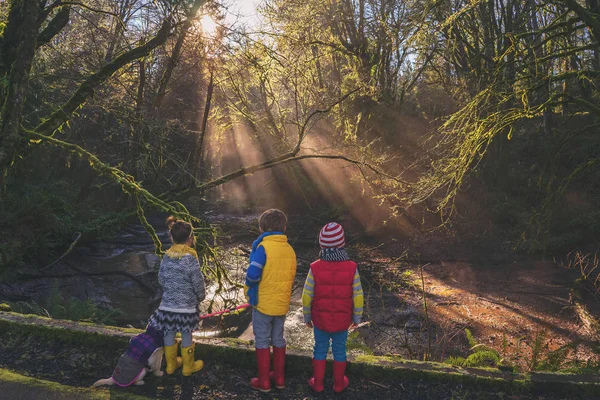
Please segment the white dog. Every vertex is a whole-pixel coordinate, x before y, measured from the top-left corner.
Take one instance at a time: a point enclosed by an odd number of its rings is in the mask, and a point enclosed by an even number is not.
[[[164,372],[161,371],[161,367],[164,351],[163,347],[164,341],[163,333],[148,325],[146,331],[132,338],[130,342],[128,350],[122,354],[115,368],[111,377],[99,380],[92,386],[115,385],[126,387],[132,385],[140,386],[144,384],[144,378],[148,372],[152,372],[156,376],[163,376]]]

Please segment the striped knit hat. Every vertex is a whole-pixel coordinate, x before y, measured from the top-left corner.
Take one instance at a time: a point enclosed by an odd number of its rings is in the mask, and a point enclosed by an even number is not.
[[[323,227],[320,232],[319,237],[319,243],[321,248],[343,248],[345,245],[344,229],[341,225],[335,222],[330,222]]]

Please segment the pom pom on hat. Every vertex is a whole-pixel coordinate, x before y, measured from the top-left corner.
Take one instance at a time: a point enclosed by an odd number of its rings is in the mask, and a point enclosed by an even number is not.
[[[320,232],[319,237],[319,243],[321,248],[341,248],[345,246],[345,240],[343,227],[339,224],[335,222],[330,222],[323,227]]]

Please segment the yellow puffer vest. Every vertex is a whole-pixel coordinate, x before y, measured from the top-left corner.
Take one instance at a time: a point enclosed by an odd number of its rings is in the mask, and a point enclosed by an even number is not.
[[[266,263],[263,269],[260,282],[258,286],[258,304],[255,308],[260,312],[266,315],[273,316],[283,316],[288,314],[291,297],[292,288],[296,271],[296,256],[294,251],[287,241],[287,235],[271,235],[263,238],[259,246],[263,246],[266,254]]]

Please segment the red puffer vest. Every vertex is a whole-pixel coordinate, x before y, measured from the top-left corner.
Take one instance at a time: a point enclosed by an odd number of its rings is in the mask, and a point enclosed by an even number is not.
[[[315,327],[326,332],[340,332],[348,329],[352,321],[353,307],[353,279],[358,265],[354,262],[349,260],[345,261],[333,262],[318,260],[310,265],[315,283],[314,290],[314,295],[312,303],[312,319]]]

